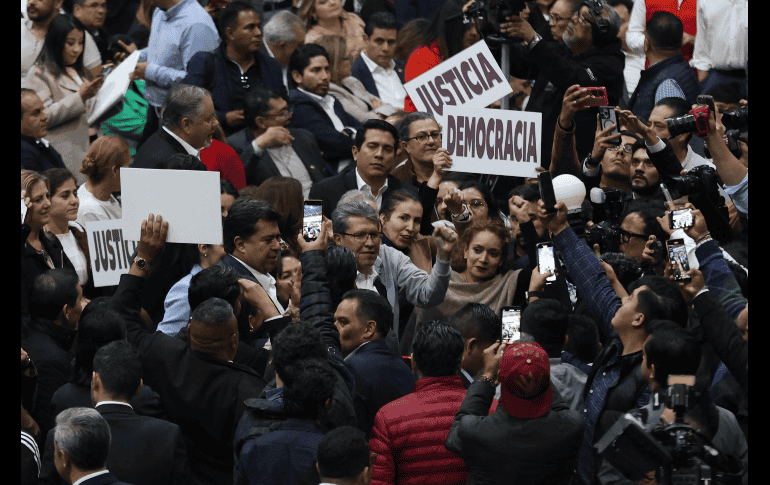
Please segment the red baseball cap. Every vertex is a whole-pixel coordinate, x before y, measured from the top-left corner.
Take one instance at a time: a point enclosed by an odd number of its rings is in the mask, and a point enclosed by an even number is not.
[[[536,418],[544,415],[551,409],[552,399],[552,392],[550,380],[550,364],[548,355],[539,344],[532,342],[511,345],[506,348],[502,357],[499,375],[501,386],[501,396],[500,400],[504,409],[509,415],[520,418]]]

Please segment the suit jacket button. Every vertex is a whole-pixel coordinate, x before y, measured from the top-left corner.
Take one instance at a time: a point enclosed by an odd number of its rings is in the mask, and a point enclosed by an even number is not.
[[[317,168],[313,165],[310,165],[311,170],[312,169],[313,169]]]

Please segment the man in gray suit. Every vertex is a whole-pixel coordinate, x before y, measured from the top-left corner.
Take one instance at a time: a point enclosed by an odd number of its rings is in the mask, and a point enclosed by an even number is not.
[[[258,185],[269,178],[277,175],[281,175],[298,179],[302,185],[304,198],[307,198],[312,184],[332,174],[323,158],[315,138],[305,130],[287,127],[291,119],[292,113],[291,108],[279,92],[259,87],[255,87],[246,94],[244,101],[244,115],[248,125],[245,129],[235,133],[227,138],[227,143],[235,149],[244,165],[248,185]]]

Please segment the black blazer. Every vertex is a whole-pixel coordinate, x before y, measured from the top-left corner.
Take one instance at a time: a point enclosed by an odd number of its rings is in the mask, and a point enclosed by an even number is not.
[[[62,157],[55,149],[52,144],[47,147],[37,145],[36,140],[30,136],[21,135],[21,170],[27,169],[42,172],[51,168],[67,168],[64,164]]]
[[[138,149],[134,157],[131,167],[136,168],[147,168],[151,169],[158,168],[158,164],[176,153],[184,154],[188,153],[182,145],[161,127],[158,131],[149,137]]]
[[[380,97],[379,93],[372,75],[367,65],[361,56],[352,64],[352,75],[361,81],[367,91],[375,96]],[[403,85],[404,83],[405,62],[399,60],[395,60],[395,70],[399,77]],[[403,109],[403,107],[396,107]]]
[[[259,185],[270,177],[282,175],[268,151],[264,150],[260,156],[255,156],[252,144],[254,137],[251,129],[247,128],[233,134],[227,138],[227,144],[234,148],[242,162],[246,173],[247,185]],[[315,183],[333,174],[322,157],[316,139],[305,129],[289,128],[289,132],[294,138],[292,147],[306,168],[311,179]]]
[[[109,424],[111,433],[111,443],[106,465],[109,471],[120,479],[135,485],[168,484],[180,484],[189,482],[189,466],[187,458],[186,447],[180,428],[175,424],[159,419],[137,415],[131,407],[119,404],[104,404],[95,408]],[[53,432],[48,432],[40,477],[40,483],[64,483],[57,474],[54,464]]]
[[[58,389],[54,394],[51,400],[51,409],[54,416],[67,409],[77,407],[84,407],[93,408],[94,404],[91,398],[90,387],[82,387],[70,382]],[[166,419],[166,414],[160,402],[160,396],[149,387],[151,386],[144,385],[138,394],[132,397],[129,402],[139,416],[146,416],[159,419]]]
[[[353,167],[348,170],[315,183],[312,187],[309,194],[309,199],[319,199],[323,201],[323,213],[327,218],[331,218],[331,214],[336,207],[343,194],[350,190],[358,189],[356,178],[355,167]],[[388,187],[383,195],[383,199],[387,198],[393,191],[406,188],[416,191],[413,185],[401,181],[390,174],[388,177]]]

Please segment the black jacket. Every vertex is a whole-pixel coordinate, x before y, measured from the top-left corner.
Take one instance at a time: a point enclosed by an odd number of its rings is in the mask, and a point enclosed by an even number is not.
[[[38,254],[36,250],[26,242],[30,232],[30,227],[22,223],[20,236],[21,250],[21,305],[22,319],[28,315],[28,299],[33,284],[36,277],[50,269],[43,255]],[[64,252],[60,242],[53,234],[47,233],[40,231],[39,238],[45,252],[51,259],[55,268],[68,268],[74,271],[74,267]]]
[[[108,470],[119,479],[135,485],[168,484],[178,484],[189,483],[189,468],[185,443],[178,425],[159,419],[137,415],[131,407],[120,404],[104,404],[95,408],[109,425],[111,433],[111,442],[106,464]],[[48,432],[39,483],[50,484],[64,484],[54,466],[53,432]]]
[[[160,126],[158,131],[149,137],[138,149],[133,159],[132,168],[148,168],[152,169],[157,168],[160,163],[165,161],[174,154],[186,154],[188,153],[182,145]]]
[[[177,338],[158,332],[146,333],[139,316],[140,297],[144,287],[144,279],[131,275],[123,275],[113,301],[121,311],[127,326],[128,341],[136,347],[142,357],[144,381],[159,393],[170,420],[179,425],[186,440],[192,474],[206,483],[225,483],[232,480],[233,458],[233,437],[236,425],[245,408],[245,399],[258,396],[266,383],[253,369],[218,359],[214,356],[193,350],[189,345]]]
[[[539,418],[529,419],[516,418],[506,413],[502,405],[498,405],[494,413],[487,416],[496,389],[483,381],[475,381],[470,387],[450,429],[445,447],[463,458],[469,471],[468,485],[489,484],[561,484],[568,483],[574,468],[574,464],[583,435],[583,423],[579,412],[571,411],[554,389],[551,411]]]
[[[94,404],[91,398],[90,387],[82,387],[70,382],[57,389],[51,400],[51,409],[54,416],[67,409],[77,407],[84,407],[93,408]],[[159,419],[166,419],[166,414],[161,404],[159,395],[150,388],[150,386],[143,385],[139,393],[131,398],[130,403],[138,416],[146,416]]]

